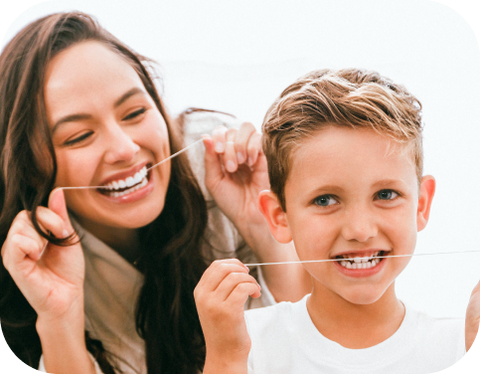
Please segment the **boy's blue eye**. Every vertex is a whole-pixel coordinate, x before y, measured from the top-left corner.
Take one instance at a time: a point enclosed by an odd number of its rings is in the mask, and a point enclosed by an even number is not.
[[[334,199],[331,195],[323,195],[314,199],[314,204],[318,205],[319,206],[328,206],[336,204],[338,204],[338,201]]]
[[[391,190],[382,190],[377,193],[377,198],[380,200],[391,200],[398,196],[398,195],[395,191]]]

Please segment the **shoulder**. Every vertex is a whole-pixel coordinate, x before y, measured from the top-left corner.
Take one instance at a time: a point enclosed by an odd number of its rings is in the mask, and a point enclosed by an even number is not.
[[[429,358],[435,361],[443,361],[453,363],[465,354],[465,322],[463,318],[455,318],[435,317],[427,314],[407,307],[408,319],[406,316],[405,323],[412,334],[411,344],[415,345],[418,353],[423,352],[422,355],[427,362]]]

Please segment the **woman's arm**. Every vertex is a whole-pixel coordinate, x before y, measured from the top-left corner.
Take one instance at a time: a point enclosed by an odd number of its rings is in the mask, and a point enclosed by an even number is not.
[[[238,129],[216,129],[211,137],[207,135],[204,139],[205,151],[205,183],[207,188],[224,214],[232,221],[246,242],[252,249],[260,262],[298,261],[293,244],[280,244],[273,237],[264,218],[258,208],[258,196],[261,191],[269,188],[266,158],[261,150],[261,136],[250,123],[245,123]],[[262,268],[263,276],[271,293],[277,301],[298,301],[311,290],[311,278],[300,264],[289,265],[267,266]]]
[[[95,374],[95,367],[88,354],[85,343],[83,286],[85,267],[82,249],[78,240],[71,246],[54,246],[39,235],[32,224],[29,212],[21,211],[13,222],[1,251],[4,264],[18,287],[38,315],[36,326],[41,342],[46,372],[76,374]],[[58,238],[67,237],[74,231],[69,220],[63,192],[55,190],[50,194],[49,208],[39,207],[37,214],[40,225]]]

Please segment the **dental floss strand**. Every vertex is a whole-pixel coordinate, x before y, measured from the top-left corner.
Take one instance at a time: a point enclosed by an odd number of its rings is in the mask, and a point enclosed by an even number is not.
[[[149,168],[146,170],[147,172],[165,162],[188,150],[188,149],[192,147],[203,140],[203,138],[200,139],[185,147],[179,151],[173,154],[154,165]],[[61,187],[59,188],[65,190],[84,189],[108,189],[108,187],[106,186],[80,186],[76,187]]]
[[[441,255],[464,254],[480,253],[480,249],[475,251],[461,251],[445,252],[427,253],[407,254],[399,255],[379,256],[375,256],[372,258],[391,258],[424,256]],[[249,263],[244,266],[251,267],[257,266],[278,265],[292,264],[313,263],[318,263],[339,261],[339,259],[322,259],[318,260],[312,260],[275,262],[255,263]],[[179,155],[203,140],[203,138],[201,138],[177,152],[173,154],[147,169],[147,172],[165,162]],[[107,189],[107,186],[79,186],[77,187],[61,187],[59,188],[65,190],[84,189]],[[354,261],[354,258],[342,258],[342,260],[347,261]]]
[[[354,258],[344,258],[340,259],[331,259],[309,260],[305,260],[277,262],[253,263],[243,264],[248,267],[258,266],[273,265],[293,264],[312,263],[318,263],[340,261],[340,260],[345,261],[354,261]],[[372,257],[372,259],[381,258],[391,258],[425,256],[441,255],[464,254],[480,253],[480,250],[476,250],[472,251],[460,251],[442,252],[428,253],[406,254],[398,255],[376,256]]]

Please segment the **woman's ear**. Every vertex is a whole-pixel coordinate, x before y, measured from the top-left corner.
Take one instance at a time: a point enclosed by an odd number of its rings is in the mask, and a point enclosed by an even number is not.
[[[422,178],[420,188],[420,193],[418,202],[417,213],[417,231],[421,231],[426,227],[429,217],[431,205],[435,191],[436,184],[435,180],[433,176],[427,175]]]
[[[288,223],[286,214],[283,210],[276,195],[269,190],[260,191],[259,198],[259,209],[267,221],[271,233],[276,240],[281,243],[288,243],[292,241],[292,237]]]

